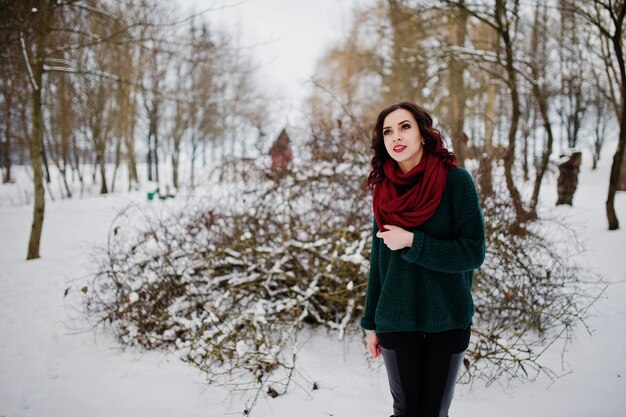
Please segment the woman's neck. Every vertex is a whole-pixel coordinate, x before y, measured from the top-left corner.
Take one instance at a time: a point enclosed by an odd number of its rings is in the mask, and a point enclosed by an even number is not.
[[[410,171],[418,165],[421,160],[423,156],[423,151],[418,153],[415,157],[409,160],[398,162],[399,167],[402,172],[406,174],[406,173]]]

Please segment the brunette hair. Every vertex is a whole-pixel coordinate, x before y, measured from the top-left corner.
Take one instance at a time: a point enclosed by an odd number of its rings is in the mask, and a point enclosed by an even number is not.
[[[421,107],[411,102],[404,101],[385,108],[378,116],[375,126],[372,132],[372,141],[371,148],[374,152],[371,162],[371,170],[365,185],[366,189],[374,189],[376,185],[384,179],[384,173],[383,168],[385,163],[390,157],[384,145],[383,126],[385,118],[391,113],[399,109],[404,109],[408,111],[412,114],[416,121],[421,135],[424,140],[424,151],[438,156],[444,163],[449,168],[457,167],[457,162],[455,154],[447,149],[442,135],[440,131],[433,127],[433,122],[431,116]]]

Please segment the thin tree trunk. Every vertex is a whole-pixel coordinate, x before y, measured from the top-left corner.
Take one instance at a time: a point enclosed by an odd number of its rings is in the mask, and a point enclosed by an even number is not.
[[[177,191],[179,188],[179,179],[178,166],[179,162],[178,155],[176,154],[172,156],[172,176],[173,186]]]
[[[45,179],[48,184],[50,184],[51,180],[48,161],[47,156],[46,149],[46,145],[44,139],[45,135],[46,134],[42,135],[41,146],[43,165],[45,169]],[[42,129],[46,130],[45,129],[45,128],[42,123]]]
[[[149,132],[148,139],[147,163],[148,182],[153,180],[152,171],[152,137],[151,132]]]
[[[101,183],[100,194],[108,194],[108,189],[106,179],[106,162],[105,158],[106,152],[106,146],[105,142],[103,138],[98,138],[97,146],[96,149],[97,155],[96,159],[100,168]]]
[[[450,100],[450,114],[452,126],[451,136],[453,148],[456,155],[459,166],[464,167],[464,163],[467,156],[466,137],[464,133],[465,92],[464,77],[464,65],[462,61],[458,60],[452,51],[450,57],[449,70],[450,74],[449,78],[451,95]],[[465,43],[467,13],[464,7],[459,7],[456,11],[458,14],[453,18],[453,22],[450,27],[449,39],[450,45],[463,47]]]
[[[606,203],[607,217],[609,225],[609,230],[615,230],[619,229],[619,221],[616,214],[614,204],[615,194],[619,187],[621,170],[624,163],[624,149],[626,145],[626,66],[622,44],[623,26],[626,15],[626,3],[622,2],[619,9],[612,16],[615,26],[615,34],[611,39],[618,63],[620,74],[620,93],[621,97],[620,132],[618,145],[613,160],[609,183],[609,189]]]
[[[33,106],[32,123],[33,129],[30,143],[31,157],[31,164],[33,172],[34,196],[34,200],[33,221],[31,227],[31,232],[29,241],[27,259],[34,259],[40,257],[40,242],[43,224],[45,208],[45,193],[43,183],[42,157],[41,140],[43,119],[42,117],[41,88],[39,87],[33,91]],[[43,68],[38,65],[33,68],[34,79],[38,86],[41,86]]]
[[[158,148],[158,137],[156,128],[156,124],[155,122],[154,143],[154,161],[155,175],[155,179],[157,183],[157,187],[158,187],[160,183],[159,173],[159,169]]]
[[[67,197],[71,199],[72,195],[69,185],[67,181],[67,165],[63,165],[63,168],[59,165],[57,166],[62,177],[64,188],[65,188]]]
[[[177,136],[173,137],[174,143],[171,162],[172,162],[172,176],[173,186],[177,191],[179,188],[179,168],[180,152],[180,148],[181,138]],[[178,131],[176,134],[178,135]]]
[[[505,9],[503,0],[496,0],[496,18],[500,31],[500,35],[504,43],[506,59],[507,82],[510,90],[512,111],[508,137],[508,149],[504,159],[505,181],[510,194],[516,215],[516,223],[521,224],[526,221],[528,216],[523,206],[520,193],[515,184],[513,173],[513,169],[515,160],[516,138],[520,114],[520,103],[517,82],[517,75],[514,66],[513,48],[508,26],[508,22],[503,21],[505,12]]]
[[[7,183],[11,182],[11,159],[10,155],[11,151],[12,125],[11,109],[12,107],[12,92],[8,85],[11,81],[6,80],[3,84],[3,93],[5,104],[5,142],[3,147],[2,160],[4,171],[3,183]]]
[[[111,190],[112,194],[114,192],[117,174],[118,169],[121,161],[121,145],[122,139],[118,138],[116,142],[115,157],[115,163],[112,181],[111,186]]]
[[[553,146],[554,141],[554,137],[548,113],[547,97],[540,91],[538,84],[533,84],[533,92],[536,98],[544,127],[547,135],[547,142],[544,147],[542,154],[540,165],[538,166],[530,204],[531,217],[536,218],[537,215],[536,210],[538,203],[539,195],[543,177],[547,169]]]
[[[541,160],[536,169],[535,179],[530,204],[530,218],[537,219],[537,208],[542,180],[547,169],[553,146],[554,138],[551,122],[549,116],[549,91],[544,87],[542,88],[538,82],[533,82],[532,87],[532,93],[535,99],[547,137],[547,141],[544,145],[541,156]],[[547,10],[544,5],[543,12],[538,4],[535,10],[535,23],[532,36],[533,49],[536,55],[545,61],[549,55],[546,49],[546,36],[545,29],[548,25]],[[545,68],[546,62],[534,62],[531,66],[531,73],[534,80],[538,80],[545,77]]]
[[[84,180],[81,169],[81,163],[82,163],[78,146],[75,135],[72,135],[72,156],[74,160],[73,165],[73,171],[75,171],[79,179],[80,185],[80,194],[82,197],[84,190]]]
[[[493,81],[489,83],[487,93],[487,103],[485,115],[485,138],[484,149],[481,156],[479,169],[480,175],[480,187],[483,198],[493,195],[492,164],[493,146],[492,144],[495,127],[496,111],[495,107],[496,85]]]
[[[43,182],[43,151],[42,147],[43,139],[42,89],[45,49],[53,12],[53,4],[50,3],[39,9],[37,13],[42,13],[37,42],[35,61],[32,67],[32,97],[33,101],[32,118],[32,124],[33,128],[30,142],[31,158],[31,164],[33,172],[34,199],[33,210],[33,219],[28,247],[27,260],[40,258],[40,245],[45,209],[45,194]],[[26,58],[27,52],[24,48],[25,64],[31,69],[30,63]]]
[[[206,140],[203,140],[202,145],[202,164],[203,168],[206,168],[207,164],[207,157],[206,153],[207,149],[207,144]]]
[[[97,180],[98,179],[96,179],[100,161],[99,159],[98,152],[96,149],[96,155],[93,159],[93,163],[91,175],[92,175],[92,184],[95,184]]]
[[[125,138],[125,142],[127,153],[128,161],[127,159],[128,169],[128,190],[130,191],[133,187],[133,185],[138,185],[138,177],[136,159],[134,147],[134,142],[132,138],[132,134],[128,133]]]
[[[608,194],[606,204],[606,208],[609,230],[615,230],[619,229],[619,221],[615,210],[614,203],[615,195],[618,189],[620,173],[624,157],[624,148],[626,145],[626,70],[623,51],[621,44],[621,28],[619,25],[613,40],[613,44],[617,57],[621,77],[621,105],[620,128],[619,140],[615,154],[614,154],[610,177]],[[619,23],[623,22],[624,17],[622,12],[622,19]]]
[[[106,179],[106,165],[101,160],[100,167],[101,185],[100,194],[108,194],[108,189]]]
[[[522,130],[522,148],[523,156],[522,163],[523,177],[524,181],[529,181],[529,173],[528,150],[528,142],[530,134],[530,130],[526,125]]]
[[[192,146],[191,152],[190,163],[191,164],[190,169],[191,170],[190,175],[190,185],[192,189],[194,188],[195,180],[195,162],[197,150],[197,145],[195,137],[195,133],[193,133],[194,137],[192,137],[192,142],[191,146]]]
[[[10,154],[11,152],[11,127],[10,118],[7,116],[5,128],[6,142],[4,143],[3,156],[3,166],[4,170],[3,183],[10,183],[12,180],[11,173],[12,163]]]
[[[20,124],[21,136],[27,140],[29,146],[32,133],[32,128],[30,131],[28,127],[32,127],[32,124],[27,115],[28,110],[30,106],[28,106],[28,102],[25,102],[23,106],[21,106],[19,118]],[[18,163],[19,165],[24,166],[29,162],[30,162],[30,158],[27,158],[26,153],[29,153],[23,148],[18,151],[19,158]]]

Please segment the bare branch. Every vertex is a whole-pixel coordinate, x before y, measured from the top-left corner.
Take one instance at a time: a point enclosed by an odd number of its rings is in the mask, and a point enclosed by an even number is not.
[[[23,32],[20,32],[20,37],[21,49],[26,67],[29,75],[29,80],[32,88],[35,91],[39,90],[39,86],[37,85],[31,66],[28,56],[27,49],[25,43]]]
[[[68,67],[52,66],[44,65],[44,71],[49,72],[57,72],[78,74],[87,75],[92,75],[109,79],[116,81],[120,81],[120,77],[114,74],[109,73],[104,71],[94,70],[88,70],[76,68]]]

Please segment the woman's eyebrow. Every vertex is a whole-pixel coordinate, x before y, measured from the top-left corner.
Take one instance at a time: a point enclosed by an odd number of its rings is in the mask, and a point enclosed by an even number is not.
[[[407,118],[407,120],[402,121],[397,124],[400,125],[401,125],[405,123],[410,123],[410,122]],[[386,129],[390,129],[392,127],[388,126],[386,126],[382,128],[384,129],[382,130]]]

